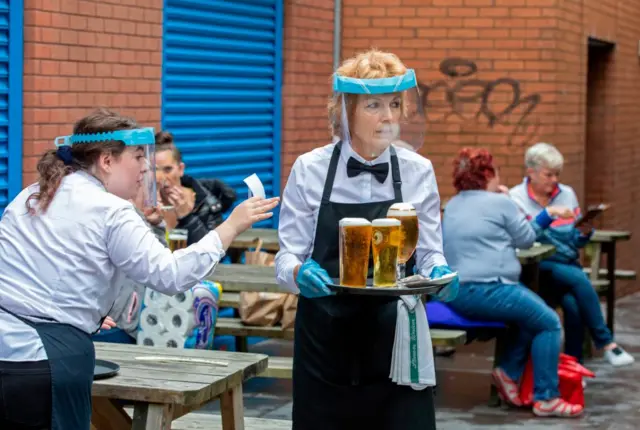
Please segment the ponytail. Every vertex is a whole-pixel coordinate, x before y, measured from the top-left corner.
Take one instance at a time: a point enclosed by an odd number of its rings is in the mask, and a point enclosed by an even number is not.
[[[39,190],[28,197],[26,204],[27,209],[30,214],[34,214],[35,210],[32,206],[32,200],[37,200],[39,209],[43,214],[48,209],[64,177],[78,170],[89,170],[99,159],[101,154],[107,152],[119,157],[126,147],[122,141],[100,141],[98,142],[64,145],[55,150],[50,150],[44,153],[37,165],[37,170],[39,174]],[[111,132],[117,130],[128,130],[138,128],[138,125],[134,119],[121,116],[114,112],[104,109],[99,109],[76,122],[73,129],[73,134],[90,134]]]
[[[43,154],[37,165],[37,170],[39,174],[39,191],[30,195],[26,203],[26,207],[30,214],[35,214],[35,210],[32,206],[32,200],[36,200],[39,205],[39,209],[42,213],[46,212],[54,197],[58,189],[63,178],[76,170],[72,165],[66,165],[58,155],[56,150],[49,150]]]

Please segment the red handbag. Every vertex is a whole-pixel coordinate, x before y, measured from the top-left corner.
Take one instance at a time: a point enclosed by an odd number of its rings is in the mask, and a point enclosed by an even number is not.
[[[559,390],[562,399],[572,404],[578,404],[584,407],[584,389],[582,385],[583,377],[595,378],[595,374],[580,364],[574,357],[561,353],[559,359],[558,375],[559,381]],[[521,400],[524,406],[529,406],[533,405],[533,370],[531,358],[529,358],[521,379],[519,392]]]

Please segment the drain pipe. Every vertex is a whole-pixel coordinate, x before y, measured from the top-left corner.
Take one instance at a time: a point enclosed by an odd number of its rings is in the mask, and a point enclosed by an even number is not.
[[[342,0],[334,0],[334,28],[333,51],[333,63],[334,71],[338,68],[340,64],[341,54],[341,41],[342,19]]]

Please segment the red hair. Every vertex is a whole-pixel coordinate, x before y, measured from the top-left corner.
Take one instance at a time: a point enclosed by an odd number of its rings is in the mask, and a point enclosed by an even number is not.
[[[482,190],[486,189],[488,183],[496,174],[496,170],[493,164],[493,158],[489,151],[483,148],[463,148],[459,153],[457,158],[454,161],[453,184],[457,191],[470,190]]]

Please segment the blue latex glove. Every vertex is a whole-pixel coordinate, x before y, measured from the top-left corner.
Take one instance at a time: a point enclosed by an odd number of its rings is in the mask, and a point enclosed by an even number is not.
[[[327,296],[335,294],[335,292],[329,289],[326,284],[333,282],[328,273],[316,262],[312,259],[308,259],[301,265],[296,279],[301,295],[307,298],[314,298]]]
[[[457,296],[459,288],[459,280],[457,276],[451,282],[444,287],[437,293],[434,296],[435,299],[442,302],[449,302],[455,299]],[[453,273],[453,271],[446,265],[440,265],[442,266],[437,266],[432,269],[430,276],[431,279],[437,279],[442,277],[445,275]]]

